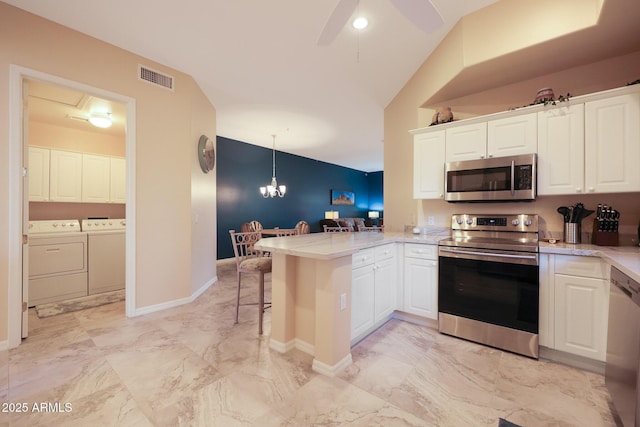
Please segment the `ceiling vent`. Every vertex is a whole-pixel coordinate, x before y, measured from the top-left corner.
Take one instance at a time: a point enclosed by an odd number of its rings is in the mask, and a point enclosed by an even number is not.
[[[138,78],[149,83],[163,87],[172,91],[174,90],[174,77],[164,74],[141,65],[139,65],[138,70]]]

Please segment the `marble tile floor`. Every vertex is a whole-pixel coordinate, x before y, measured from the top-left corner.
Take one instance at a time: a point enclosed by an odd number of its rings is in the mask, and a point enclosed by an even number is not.
[[[333,379],[311,371],[312,357],[296,350],[283,355],[268,349],[270,315],[265,314],[265,335],[257,336],[257,314],[254,307],[241,307],[240,324],[234,325],[235,264],[218,263],[218,282],[191,304],[135,318],[124,317],[124,301],[43,319],[30,312],[30,336],[18,348],[0,353],[0,401],[5,409],[13,403],[13,412],[0,412],[0,426],[437,426],[497,426],[500,417],[523,426],[614,426],[603,376],[553,363],[529,359],[440,334],[432,329],[393,319],[352,349],[354,363]],[[242,299],[249,300],[255,295],[256,281],[248,283]],[[16,404],[26,403],[27,412],[16,413]]]

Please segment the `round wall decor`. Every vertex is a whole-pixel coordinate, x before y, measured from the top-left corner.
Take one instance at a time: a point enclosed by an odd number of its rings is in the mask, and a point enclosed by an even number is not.
[[[199,140],[198,145],[198,157],[201,168],[204,173],[207,173],[213,169],[215,165],[215,154],[214,145],[213,141],[206,136],[207,135],[202,135]]]

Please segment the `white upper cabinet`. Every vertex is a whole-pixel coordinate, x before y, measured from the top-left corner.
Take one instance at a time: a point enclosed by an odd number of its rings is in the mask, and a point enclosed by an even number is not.
[[[640,93],[634,93],[589,102],[585,102],[585,163],[586,171],[585,180],[587,192],[611,193],[640,191]]]
[[[82,193],[82,201],[89,203],[105,203],[109,202],[110,190],[110,158],[103,156],[87,154],[83,154]]]
[[[49,199],[50,150],[45,148],[35,147],[28,147],[28,187],[29,201],[48,201]]]
[[[446,133],[446,161],[450,162],[535,153],[537,152],[537,117],[535,112],[526,114],[447,128]]]
[[[414,199],[442,199],[444,195],[444,173],[445,151],[445,130],[434,132],[414,135]]]
[[[82,154],[67,151],[51,150],[50,153],[50,201],[61,202],[81,202],[82,198]]]
[[[126,203],[126,160],[123,158],[110,158],[110,202],[115,203]]]
[[[471,124],[453,127],[446,129],[446,162],[452,162],[485,158],[487,149],[487,122]]]
[[[517,155],[535,153],[537,152],[537,113],[529,113],[521,115],[488,121],[487,126],[487,157],[500,157]]]
[[[584,104],[577,104],[569,107],[565,106],[538,112],[538,189],[538,195],[566,194],[583,193],[584,187]]]

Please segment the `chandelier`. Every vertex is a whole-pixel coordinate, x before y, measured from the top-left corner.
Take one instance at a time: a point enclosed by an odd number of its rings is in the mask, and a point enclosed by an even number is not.
[[[286,185],[278,185],[276,177],[275,154],[275,142],[276,134],[272,135],[273,139],[272,160],[272,179],[270,185],[260,187],[260,192],[264,198],[270,197],[272,198],[276,196],[284,197],[286,190]]]

